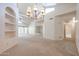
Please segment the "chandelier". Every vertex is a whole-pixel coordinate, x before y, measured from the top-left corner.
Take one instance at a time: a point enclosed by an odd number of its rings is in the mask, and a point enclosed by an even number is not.
[[[33,9],[33,7],[28,7],[26,11],[26,15],[32,19],[35,19],[44,18],[45,14],[45,8],[44,7],[40,8],[37,8],[36,4]],[[38,5],[38,7],[39,7],[39,6]]]

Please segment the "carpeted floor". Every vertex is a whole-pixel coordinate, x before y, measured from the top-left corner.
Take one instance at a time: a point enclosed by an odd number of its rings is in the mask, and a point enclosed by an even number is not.
[[[66,40],[68,41],[60,40],[51,40],[45,39],[39,36],[29,36],[31,37],[23,38],[19,38],[18,41],[19,41],[17,45],[14,47],[8,50],[1,54],[1,56],[71,56],[78,55],[77,52],[76,46],[75,45],[73,41],[70,41]]]

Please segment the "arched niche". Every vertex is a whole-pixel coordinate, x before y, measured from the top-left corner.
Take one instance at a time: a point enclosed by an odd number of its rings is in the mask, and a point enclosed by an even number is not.
[[[6,12],[14,16],[15,16],[15,14],[14,10],[10,7],[6,7],[5,10]]]
[[[8,7],[6,7],[5,10],[5,27],[4,25],[5,29],[5,38],[10,39],[16,37],[16,15],[13,9],[14,8]]]

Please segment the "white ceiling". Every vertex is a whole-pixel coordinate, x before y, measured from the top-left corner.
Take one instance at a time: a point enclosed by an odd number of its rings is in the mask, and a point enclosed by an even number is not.
[[[19,12],[23,14],[26,14],[27,7],[29,7],[33,8],[35,4],[39,10],[40,9],[43,7],[46,8],[50,8],[55,6],[57,4],[53,3],[42,3],[44,4],[40,3],[34,3],[36,4],[32,3],[18,3],[17,5],[19,9]]]
[[[50,4],[46,3],[42,4],[43,3],[34,3],[36,4],[32,3],[18,3],[17,6],[20,14],[20,18],[24,19],[22,20],[27,24],[24,24],[28,26],[31,22],[33,20],[28,20],[27,16],[26,15],[26,11],[28,7],[31,7],[33,10],[34,6],[35,4],[39,10],[43,7],[45,8],[49,8],[47,7],[51,8],[52,5],[52,7],[57,4],[53,3],[55,4],[51,3]],[[48,13],[48,10],[47,11]],[[21,15],[22,15],[23,16],[21,16]]]
[[[34,7],[35,4],[36,4],[36,5],[38,9],[41,9],[42,7],[45,7],[45,8],[56,8],[57,11],[54,11],[58,13],[58,12],[61,12],[61,10],[60,9],[62,9],[63,10],[65,8],[69,6],[71,7],[72,10],[73,6],[75,6],[73,3],[70,3],[68,4],[68,3],[66,3],[64,4],[63,2],[61,5],[60,3],[56,4],[55,3],[53,4],[53,3],[43,3],[43,4],[42,3],[36,3],[34,4],[34,3],[19,3],[17,5],[18,6],[19,12],[21,15],[24,15],[24,16],[22,16],[23,19],[27,26],[29,26],[30,23],[31,23],[31,21],[33,21],[33,20],[29,20],[27,19],[26,12],[28,6],[32,8]],[[63,7],[63,6],[65,6]],[[56,7],[58,7],[56,8]],[[58,9],[57,9],[58,8]],[[67,9],[68,10],[68,9]]]
[[[18,3],[17,5],[20,13],[25,14],[26,14],[26,10],[28,6],[32,7],[33,5],[33,3]]]

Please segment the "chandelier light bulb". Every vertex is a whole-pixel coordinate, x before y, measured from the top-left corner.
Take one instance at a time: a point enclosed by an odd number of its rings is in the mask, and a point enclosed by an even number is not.
[[[31,7],[28,7],[27,10],[27,12],[31,12]]]
[[[45,14],[45,9],[42,7],[41,9],[37,8],[36,4],[33,9],[30,7],[27,8],[27,12],[26,15],[31,18],[38,19],[41,17],[43,17]]]
[[[34,11],[37,11],[39,9],[35,8],[34,7]]]

